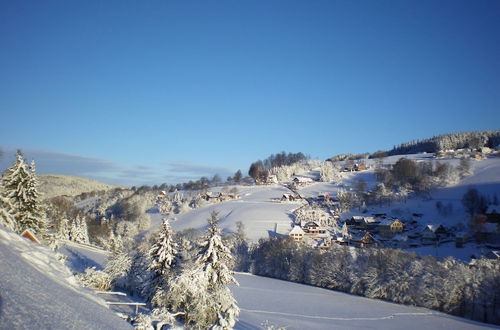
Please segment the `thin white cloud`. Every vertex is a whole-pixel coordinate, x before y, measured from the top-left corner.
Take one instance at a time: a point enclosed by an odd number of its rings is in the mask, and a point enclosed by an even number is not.
[[[38,174],[58,174],[79,176],[93,179],[108,183],[127,186],[131,186],[152,185],[166,183],[172,184],[198,180],[201,176],[210,177],[216,174],[220,175],[223,179],[233,174],[232,170],[224,167],[200,165],[184,162],[177,161],[168,163],[166,168],[157,168],[150,166],[141,164],[133,167],[126,167],[108,160],[47,150],[33,149],[22,149],[23,155],[27,161],[35,160]],[[2,147],[3,155],[0,155],[0,170],[2,171],[11,166],[14,161],[17,149]]]

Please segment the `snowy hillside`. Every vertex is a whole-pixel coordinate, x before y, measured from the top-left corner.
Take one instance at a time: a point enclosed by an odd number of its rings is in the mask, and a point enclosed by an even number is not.
[[[466,177],[459,182],[449,186],[433,188],[427,197],[411,195],[407,200],[393,200],[388,204],[378,205],[370,204],[363,210],[355,208],[341,214],[341,222],[353,216],[370,216],[374,214],[387,214],[388,218],[402,219],[405,223],[414,222],[408,229],[410,234],[418,234],[428,225],[443,225],[448,228],[467,231],[470,225],[470,218],[461,201],[464,194],[469,188],[475,188],[482,194],[491,196],[495,193],[500,193],[500,157],[478,160],[471,160],[472,175]],[[247,237],[254,241],[270,235],[287,235],[290,231],[295,217],[292,211],[308,203],[304,200],[289,202],[279,202],[283,195],[293,192],[283,184],[258,186],[235,186],[239,191],[239,199],[202,207],[176,216],[176,220],[172,222],[172,227],[177,231],[189,228],[203,230],[212,211],[218,211],[221,219],[220,226],[225,232],[235,232],[236,222],[240,221],[244,224]],[[317,180],[301,186],[297,190],[303,198],[313,199],[325,193],[335,197],[340,188],[346,191],[354,191],[356,183],[362,180],[366,183],[366,190],[372,190],[378,183],[375,174],[376,160],[365,159],[368,170],[356,172],[343,172],[341,182],[318,182],[319,173],[315,171],[301,174]],[[439,249],[434,246],[412,246],[396,243],[390,245],[409,249],[423,255],[432,255],[441,257],[449,255],[468,262],[472,254],[479,255],[488,252],[482,245],[468,244],[463,248],[456,248],[451,240],[447,243],[443,241]],[[445,163],[455,167],[459,164],[459,159],[436,159],[434,154],[417,154],[413,155],[397,155],[384,158],[381,165],[386,167],[394,164],[403,157],[419,162]],[[160,214],[152,212],[152,230],[158,226],[161,218]],[[448,207],[446,213],[436,208],[437,203]]]
[[[241,286],[232,288],[241,310],[240,319],[235,329],[258,329],[265,320],[270,325],[291,329],[440,329],[477,329],[496,328],[495,326],[480,323],[426,309],[389,303],[378,300],[364,298],[334,291],[263,277],[242,273],[235,276]]]
[[[116,316],[102,301],[89,291],[78,287],[70,271],[57,260],[54,255],[47,247],[34,243],[0,227],[0,258],[1,262],[0,275],[0,329],[123,329],[132,328],[127,323]]]
[[[227,232],[234,232],[236,229],[236,222],[240,221],[244,224],[246,233],[249,239],[253,240],[257,240],[262,237],[268,237],[269,233],[274,233],[276,228],[278,233],[284,234],[288,234],[290,229],[292,216],[291,212],[296,208],[300,207],[301,203],[277,203],[283,194],[290,193],[290,190],[282,186],[276,185],[271,186],[244,186],[238,187],[240,199],[221,203],[214,204],[190,211],[187,213],[177,216],[177,220],[172,223],[173,230],[178,231],[189,228],[193,228],[201,230],[205,229],[209,217],[211,212],[215,211],[219,213],[220,220],[220,227]],[[158,214],[152,214],[152,226],[159,225],[161,216]]]
[[[81,193],[95,191],[110,190],[118,187],[116,186],[107,184],[94,180],[80,177],[65,175],[38,175],[40,185],[39,189],[43,199],[47,199],[53,197],[62,195],[73,196],[81,195]]]
[[[230,286],[242,312],[234,329],[262,329],[262,324],[267,321],[271,325],[293,329],[420,329],[424,328],[435,329],[480,329],[495,328],[495,326],[476,322],[423,308],[400,305],[351,295],[347,294],[300,284],[238,272],[235,276],[240,286]],[[80,257],[102,268],[102,263],[105,257],[87,249],[77,249]],[[68,251],[76,247],[67,246]]]

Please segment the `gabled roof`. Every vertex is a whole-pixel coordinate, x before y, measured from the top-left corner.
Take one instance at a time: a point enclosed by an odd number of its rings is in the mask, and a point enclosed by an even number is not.
[[[442,227],[444,226],[440,224],[436,224],[434,225],[427,225],[425,229],[424,230],[428,229],[429,230],[433,232],[434,233],[439,229],[445,230],[444,229],[446,228]]]
[[[303,227],[307,227],[311,226],[320,227],[320,226],[317,222],[313,221],[310,221],[306,223]]]
[[[315,181],[312,178],[299,176],[295,176],[293,179],[294,181],[306,183]]]
[[[40,242],[38,239],[31,230],[27,229],[21,233],[21,236],[28,239],[33,242],[37,243],[41,243]]]
[[[389,219],[386,219],[380,222],[380,226],[390,226],[392,225],[394,221]]]
[[[305,235],[305,233],[300,226],[294,226],[294,227],[289,234],[289,235],[294,234],[300,234]]]

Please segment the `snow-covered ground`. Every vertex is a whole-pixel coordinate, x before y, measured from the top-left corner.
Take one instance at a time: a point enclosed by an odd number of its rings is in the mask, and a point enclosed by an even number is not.
[[[267,321],[269,325],[284,327],[288,329],[420,329],[424,328],[433,329],[478,329],[495,328],[495,326],[484,324],[422,308],[400,305],[310,286],[238,272],[235,276],[240,286],[231,285],[231,289],[241,310],[240,317],[234,329],[263,329],[262,324]],[[97,264],[101,262],[105,257],[87,249],[80,249],[79,254]]]
[[[236,325],[235,329],[261,329],[261,325],[265,320],[271,325],[291,329],[477,329],[496,328],[495,326],[484,324],[422,308],[407,306],[380,301],[295,283],[241,273],[235,275],[241,286],[231,288],[241,310],[240,320]]]
[[[215,211],[219,213],[220,220],[220,226],[224,232],[236,232],[236,222],[240,221],[244,224],[247,237],[251,240],[255,241],[263,237],[267,237],[276,231],[281,234],[288,234],[291,228],[292,216],[292,211],[302,205],[300,202],[292,203],[277,203],[283,194],[290,193],[290,190],[280,185],[275,185],[271,186],[238,186],[240,199],[219,203],[213,204],[176,216],[176,220],[171,223],[173,230],[178,231],[189,228],[194,228],[198,230],[204,230],[207,225],[207,220],[212,212]],[[153,228],[159,226],[161,220],[161,215],[157,213],[150,213]]]
[[[244,224],[247,237],[253,241],[275,234],[275,228],[278,234],[285,235],[290,231],[293,218],[292,211],[301,206],[301,202],[289,203],[280,203],[272,202],[280,199],[283,194],[290,193],[290,190],[279,184],[269,186],[237,186],[241,199],[206,206],[177,216],[177,220],[172,222],[173,229],[177,231],[189,228],[204,230],[207,225],[207,221],[212,211],[218,211],[221,219],[220,226],[225,232],[234,232],[236,228],[236,222],[240,221]],[[492,196],[495,192],[500,196],[500,157],[481,160],[471,160],[474,173],[462,180],[456,185],[434,189],[431,193],[431,199],[413,196],[406,201],[394,201],[390,205],[370,206],[365,216],[374,213],[385,213],[389,216],[397,217],[405,221],[412,219],[418,221],[419,225],[415,230],[421,232],[427,224],[441,224],[447,227],[461,226],[468,231],[469,219],[460,200],[469,187],[478,189],[479,193]],[[377,183],[373,167],[375,160],[367,160],[367,165],[372,166],[368,171],[343,173],[343,179],[340,184],[317,182],[304,186],[297,191],[305,198],[314,197],[326,193],[335,196],[339,189],[351,190],[358,180],[365,180],[368,189],[372,189]],[[445,256],[449,255],[468,262],[472,254],[482,254],[482,247],[471,243],[462,248],[451,246],[440,247],[440,252],[434,247],[425,246],[411,250],[423,255]],[[458,165],[459,159],[434,159],[432,154],[417,154],[403,156],[416,161],[433,161],[446,162],[454,166]],[[152,231],[160,225],[161,215],[154,212],[150,214],[152,221]],[[451,212],[444,215],[439,213],[436,204],[439,200],[445,207],[451,205]],[[391,156],[385,158],[383,164],[387,165],[396,163],[402,156]],[[348,213],[342,214],[342,220],[354,215],[364,215],[359,211],[355,209]],[[423,215],[419,218],[413,217],[414,212]],[[317,172],[311,172],[310,177],[317,177]]]
[[[69,270],[55,258],[54,253],[44,246],[29,241],[12,232],[0,227],[0,329],[127,329],[131,327],[128,323],[120,319],[105,305],[103,300],[97,297],[89,290],[80,288]]]

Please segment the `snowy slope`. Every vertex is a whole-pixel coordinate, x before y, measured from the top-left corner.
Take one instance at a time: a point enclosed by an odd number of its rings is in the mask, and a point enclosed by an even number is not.
[[[46,175],[38,175],[40,186],[40,192],[42,197],[46,199],[62,195],[75,196],[85,192],[109,190],[119,187],[118,186],[107,184],[91,179],[66,175],[58,175],[48,174]]]
[[[262,329],[262,323],[267,320],[270,325],[285,327],[289,329],[444,329],[478,329],[497,328],[492,325],[484,324],[422,308],[400,305],[310,286],[238,272],[235,276],[240,286],[230,286],[241,310],[240,317],[234,329]],[[84,249],[79,251],[89,259],[96,258],[96,254],[90,251],[87,255]],[[98,258],[93,261],[97,263],[103,258]]]
[[[0,275],[0,329],[126,329],[131,328],[129,324],[119,318],[110,310],[106,306],[101,299],[97,298],[89,291],[77,286],[72,275],[66,267],[59,262],[48,248],[31,242],[17,235],[0,227],[0,258],[1,262]]]
[[[236,221],[242,221],[245,226],[245,231],[248,238],[252,240],[257,240],[262,237],[266,237],[274,232],[277,224],[277,232],[283,234],[288,234],[291,227],[291,212],[302,204],[298,203],[274,203],[273,200],[278,200],[286,193],[290,193],[289,189],[276,185],[274,186],[265,186],[239,187],[240,199],[206,206],[178,216],[176,221],[172,222],[172,228],[177,231],[189,228],[193,228],[201,230],[205,229],[207,225],[207,220],[210,216],[211,212],[215,211],[219,213],[220,220],[220,226],[224,232],[234,232],[236,229]],[[159,224],[158,219],[159,215],[153,215],[152,224]]]
[[[241,310],[240,320],[236,325],[235,329],[261,329],[260,325],[267,320],[271,325],[285,327],[289,330],[296,329],[459,329],[475,329],[498,328],[492,325],[484,324],[422,308],[400,305],[356,296],[324,289],[273,279],[240,273],[235,276],[241,286],[231,288]]]

